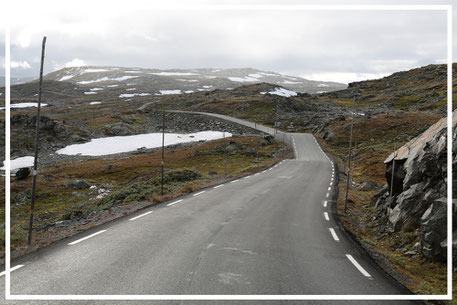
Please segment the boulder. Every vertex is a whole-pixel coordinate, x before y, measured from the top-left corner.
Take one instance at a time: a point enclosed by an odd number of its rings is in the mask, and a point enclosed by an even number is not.
[[[86,189],[90,188],[90,186],[88,182],[83,179],[75,179],[77,180],[73,180],[65,184],[66,187],[71,187],[77,189]]]
[[[30,174],[30,168],[26,167],[25,167],[17,170],[15,174],[15,180],[23,180],[27,178]]]
[[[378,189],[381,187],[379,184],[372,180],[367,180],[360,185],[360,189],[364,191],[366,191]]]
[[[444,261],[446,258],[446,244],[442,241],[446,241],[447,233],[447,201],[445,196],[434,201],[427,210],[426,210],[421,219],[422,236],[421,241],[421,252],[427,257],[431,259],[439,259]]]

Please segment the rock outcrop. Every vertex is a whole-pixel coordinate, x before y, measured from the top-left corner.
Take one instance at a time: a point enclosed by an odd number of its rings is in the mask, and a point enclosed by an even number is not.
[[[375,197],[374,204],[382,206],[387,216],[390,229],[396,231],[403,231],[419,230],[421,238],[420,245],[420,252],[428,258],[442,260],[446,259],[447,216],[447,119],[443,118],[417,137],[413,139],[393,153],[384,161],[386,165],[386,179],[389,186],[385,188]],[[454,170],[457,164],[456,145],[454,140],[452,157]],[[457,110],[453,114],[452,121],[454,139],[456,134]],[[392,188],[392,197],[389,193]]]

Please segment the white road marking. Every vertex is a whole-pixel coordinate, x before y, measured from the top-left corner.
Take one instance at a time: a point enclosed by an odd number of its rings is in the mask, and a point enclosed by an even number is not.
[[[326,207],[327,207],[327,201],[324,201],[323,206]]]
[[[250,178],[250,176],[246,176],[246,177],[243,178],[246,179]]]
[[[255,176],[260,175],[258,174],[260,173],[256,173],[256,174],[253,175]]]
[[[264,173],[268,170],[264,170],[264,171],[261,172]]]
[[[207,191],[203,191],[193,194],[193,196],[197,196],[206,192]]]
[[[150,212],[147,212],[138,216],[134,217],[128,220],[131,221],[132,221],[139,218],[147,215],[151,213],[152,213],[152,211],[148,211]]]
[[[231,181],[231,183],[234,183],[239,181],[239,179],[238,179]]]
[[[336,233],[333,228],[329,228],[331,234],[334,239],[334,240],[339,242],[339,239],[337,235],[336,234]]]
[[[11,272],[18,269],[23,267],[25,265],[17,265],[17,266],[10,268],[10,272]],[[6,271],[4,271],[0,273],[0,277],[6,274]]]
[[[326,197],[329,197],[329,193],[328,194],[327,192]]]
[[[329,192],[331,189],[331,187],[329,187],[328,190]]]
[[[213,188],[216,189],[225,185],[223,184],[216,186]]]
[[[175,201],[171,203],[167,204],[167,206],[172,206],[178,203],[183,201],[183,199],[181,199],[176,201]]]
[[[330,186],[334,185],[333,184],[333,182],[330,182]],[[333,181],[333,180],[332,179],[332,181]]]
[[[324,217],[328,222],[329,220],[329,216],[327,212],[324,212]]]
[[[347,257],[356,268],[366,277],[372,278],[370,274],[351,256],[352,255],[346,254]]]
[[[99,231],[83,238],[77,240],[70,243],[67,244],[69,245],[73,245],[78,243],[95,236],[100,234],[108,230],[102,230],[100,231]]]

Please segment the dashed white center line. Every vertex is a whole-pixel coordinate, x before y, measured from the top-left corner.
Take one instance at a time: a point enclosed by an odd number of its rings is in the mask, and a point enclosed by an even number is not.
[[[328,190],[329,192],[331,189],[331,187],[329,187]]]
[[[220,185],[216,186],[213,188],[215,189],[219,188],[225,185],[223,184]]]
[[[329,197],[329,193],[328,194],[327,192],[326,197]]]
[[[334,185],[333,184],[333,182],[330,182],[330,186]],[[333,181],[333,180],[332,179],[332,181]]]
[[[364,276],[369,278],[372,279],[371,275],[351,256],[352,255],[346,254],[347,257],[351,262]]]
[[[239,181],[239,179],[238,179],[231,181],[231,183],[234,183]]]
[[[193,196],[197,196],[206,192],[207,191],[203,191],[193,194]]]
[[[25,265],[17,265],[17,266],[10,268],[10,272],[11,272],[18,269],[23,267]],[[6,271],[4,271],[0,273],[0,277],[6,274]]]
[[[329,221],[329,216],[327,212],[324,212],[324,216],[325,220]]]
[[[335,241],[339,242],[339,239],[337,235],[336,234],[336,233],[333,228],[329,228],[331,234]]]
[[[108,230],[103,230],[99,231],[83,238],[77,240],[70,243],[67,244],[69,245],[73,245],[78,243],[95,236],[107,231]]]
[[[138,216],[134,217],[128,220],[131,221],[132,221],[144,216],[148,215],[148,214],[152,213],[152,211],[148,211],[150,212],[147,212]]]
[[[167,204],[167,206],[172,206],[178,203],[183,201],[183,199],[181,199],[176,201],[175,201],[171,203]]]
[[[324,201],[323,206],[326,207],[327,207],[327,201]]]

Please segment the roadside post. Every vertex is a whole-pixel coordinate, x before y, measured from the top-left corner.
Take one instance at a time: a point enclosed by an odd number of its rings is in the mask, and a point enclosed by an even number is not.
[[[46,36],[44,36],[42,42],[42,48],[40,70],[39,87],[38,96],[38,100],[36,122],[36,131],[35,140],[34,157],[33,176],[32,191],[32,195],[30,211],[29,227],[28,234],[28,246],[30,246],[32,241],[32,233],[33,225],[34,211],[36,192],[37,165],[39,142],[40,115],[42,92],[43,69],[45,52]]]

